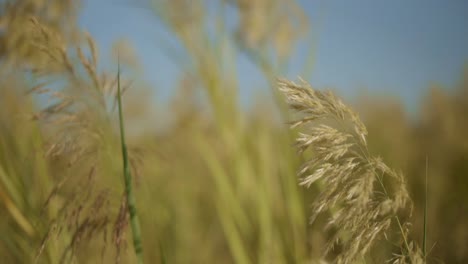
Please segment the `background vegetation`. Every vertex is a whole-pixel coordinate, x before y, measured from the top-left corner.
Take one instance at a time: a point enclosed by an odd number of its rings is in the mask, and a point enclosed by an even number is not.
[[[296,134],[284,124],[290,120],[282,95],[278,92],[276,80],[287,68],[293,45],[306,32],[308,21],[298,5],[290,1],[218,1],[212,14],[204,1],[153,1],[148,6],[183,47],[183,53],[166,51],[181,69],[180,84],[174,88],[174,98],[168,106],[154,108],[147,95],[147,87],[139,82],[131,83],[138,65],[129,48],[121,45],[114,46],[121,55],[127,141],[135,186],[136,203],[141,223],[144,260],[149,263],[312,263],[334,259],[346,251],[347,233],[339,233],[340,226],[324,229],[327,218],[334,215],[334,208],[327,211],[311,225],[308,220],[314,213],[310,207],[328,184],[314,184],[307,188],[300,186],[297,171],[308,158],[297,154],[293,146]],[[3,263],[132,263],[136,261],[131,238],[123,181],[116,102],[116,70],[101,70],[98,49],[89,35],[77,26],[76,19],[79,10],[78,1],[17,0],[0,2],[0,254]],[[410,118],[398,101],[373,97],[363,98],[355,104],[367,128],[369,152],[403,174],[414,206],[413,215],[399,211],[399,216],[413,225],[406,237],[422,248],[424,209],[427,201],[427,263],[468,263],[468,206],[466,202],[468,187],[468,75],[464,73],[458,86],[450,92],[434,85],[423,100],[420,117]],[[240,106],[235,58],[245,54],[263,73],[271,92],[255,99],[254,107],[248,110]],[[352,261],[360,263],[381,263],[397,254],[408,254],[402,244],[399,228],[393,225],[373,245],[366,255]],[[227,8],[238,13],[241,22],[234,30],[226,27],[223,15]],[[324,245],[338,233],[342,240],[324,257]],[[425,196],[425,173],[428,178],[427,200]]]

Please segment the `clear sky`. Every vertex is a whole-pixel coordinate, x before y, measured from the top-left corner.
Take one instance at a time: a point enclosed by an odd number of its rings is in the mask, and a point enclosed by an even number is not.
[[[343,95],[351,96],[364,88],[370,92],[389,94],[400,97],[410,109],[414,109],[425,91],[431,83],[436,82],[449,87],[453,86],[460,80],[464,66],[468,63],[468,1],[459,0],[308,0],[298,1],[308,15],[311,22],[311,31],[317,41],[314,47],[303,44],[298,46],[296,52],[296,60],[289,72],[293,78],[301,73],[294,74],[295,67],[299,68],[301,59],[313,48],[315,56],[312,76],[302,76],[318,88],[333,88]],[[83,11],[80,18],[80,23],[96,40],[101,50],[108,51],[115,40],[124,37],[129,39],[134,46],[145,70],[146,79],[158,87],[157,96],[164,98],[170,93],[169,89],[177,77],[177,68],[159,47],[162,38],[172,45],[177,45],[167,32],[158,23],[151,11],[128,4],[138,2],[129,0],[85,0]],[[239,59],[241,84],[260,82],[259,75],[246,60]],[[242,97],[248,98],[252,90],[246,89],[241,91]]]

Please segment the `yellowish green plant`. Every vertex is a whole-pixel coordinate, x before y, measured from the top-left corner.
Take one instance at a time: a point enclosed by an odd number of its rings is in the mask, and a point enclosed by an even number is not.
[[[124,120],[128,155],[126,170],[131,170],[132,188],[142,229],[141,238],[146,250],[138,257],[152,263],[311,263],[337,262],[350,263],[382,263],[392,258],[394,263],[418,263],[425,256],[430,263],[434,255],[452,263],[467,263],[465,211],[466,167],[467,96],[466,81],[453,95],[435,88],[426,100],[421,123],[409,121],[400,104],[371,98],[361,112],[364,122],[335,96],[283,80],[280,86],[286,91],[298,117],[295,128],[302,128],[295,145],[304,155],[296,155],[291,145],[296,135],[282,124],[289,118],[274,76],[282,75],[298,38],[305,32],[307,20],[297,3],[285,0],[225,1],[154,1],[157,15],[170,34],[170,39],[160,38],[154,45],[168,54],[180,72],[180,81],[169,87],[175,91],[174,101],[155,104],[148,92],[137,80],[132,86],[122,85],[122,98],[116,96],[119,78],[100,70],[99,50],[92,37],[83,33],[76,25],[78,1],[15,0],[2,2],[0,12],[0,213],[0,258],[7,263],[137,263],[135,251],[129,249],[131,219],[122,174],[122,162],[118,115],[113,112],[121,98],[126,109],[119,120]],[[244,56],[275,95],[274,100],[263,94],[253,100],[254,109],[241,106],[238,58]],[[424,228],[421,180],[425,171],[430,171],[427,201],[427,234]],[[428,247],[423,257],[414,242],[425,235]],[[408,224],[411,207],[405,181],[414,200],[413,229]],[[236,12],[239,23],[233,27],[226,19],[226,12]],[[421,166],[427,153],[430,159],[428,170]],[[129,71],[124,70],[121,83],[127,82]],[[395,172],[389,168],[401,168],[407,177]],[[311,226],[306,223],[310,213],[315,221]],[[133,67],[133,60],[122,63],[123,67]],[[330,247],[329,254],[323,254],[326,243]],[[374,157],[371,153],[382,153],[382,159]]]

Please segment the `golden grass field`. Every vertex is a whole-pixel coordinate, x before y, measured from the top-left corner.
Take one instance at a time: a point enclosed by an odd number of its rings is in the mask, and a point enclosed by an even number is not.
[[[287,64],[293,45],[308,28],[308,20],[298,5],[281,8],[286,0],[224,1],[218,6],[233,5],[241,21],[236,32],[227,32],[222,17],[207,17],[205,2],[175,1],[154,1],[153,13],[186,50],[187,58],[174,58],[181,70],[180,83],[173,88],[174,98],[167,105],[154,107],[148,96],[148,87],[132,80],[138,64],[128,46],[115,44],[115,70],[100,70],[100,52],[91,35],[79,28],[76,21],[80,10],[78,2],[58,0],[0,1],[0,263],[387,263],[468,263],[468,74],[461,75],[459,85],[449,92],[441,87],[431,87],[423,99],[419,117],[410,118],[399,101],[373,97],[363,98],[353,103],[343,102],[339,95],[319,89],[304,81],[282,79],[282,70]],[[248,110],[239,105],[238,73],[231,59],[245,53],[262,73],[271,93],[254,98],[254,107]],[[209,19],[218,20],[218,34],[210,34],[205,22]],[[119,121],[125,121],[126,136],[122,142]],[[128,149],[128,160],[123,159],[122,144]],[[135,240],[141,241],[142,251],[135,250]],[[122,105],[118,104],[118,90],[123,92]],[[117,79],[117,62],[123,71]],[[124,169],[122,159],[129,164],[128,170]],[[269,28],[273,21],[282,26]],[[129,180],[134,185],[125,189]]]

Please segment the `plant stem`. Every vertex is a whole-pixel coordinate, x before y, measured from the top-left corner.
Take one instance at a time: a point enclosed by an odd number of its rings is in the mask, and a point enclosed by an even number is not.
[[[136,204],[132,186],[132,180],[126,144],[125,141],[125,136],[123,114],[121,95],[120,76],[120,63],[118,60],[117,85],[117,96],[118,104],[119,120],[120,130],[124,172],[125,192],[127,200],[127,204],[130,217],[130,220],[133,237],[133,242],[135,253],[137,259],[137,263],[142,264],[143,262],[143,251],[141,239],[141,231],[138,217],[137,215]]]
[[[427,233],[427,196],[428,192],[427,189],[428,181],[427,183],[428,171],[428,158],[426,155],[426,165],[425,184],[425,198],[424,213],[423,240],[423,253],[424,259],[426,262],[427,253],[426,249]]]

